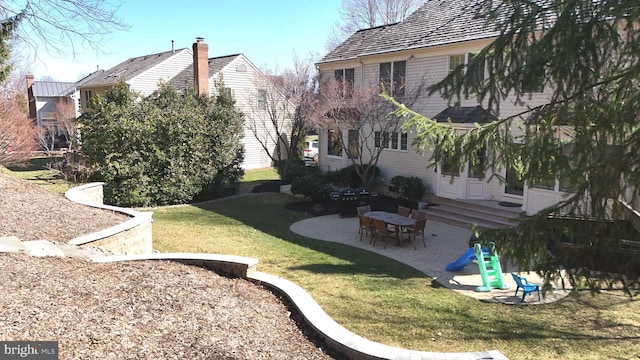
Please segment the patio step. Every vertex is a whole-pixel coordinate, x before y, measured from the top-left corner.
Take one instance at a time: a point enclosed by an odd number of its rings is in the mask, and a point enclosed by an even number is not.
[[[460,227],[469,228],[470,224],[474,223],[483,228],[498,228],[511,227],[516,225],[519,217],[525,213],[518,207],[505,207],[498,205],[498,201],[482,200],[457,200],[442,198],[432,198],[426,211],[428,219]]]

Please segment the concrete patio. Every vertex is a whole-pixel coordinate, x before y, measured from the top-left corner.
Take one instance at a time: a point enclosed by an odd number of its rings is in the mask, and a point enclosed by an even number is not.
[[[417,250],[410,244],[406,243],[402,246],[397,246],[393,240],[383,250],[383,243],[378,241],[375,247],[369,243],[365,235],[360,242],[358,217],[341,218],[337,215],[328,215],[310,218],[293,224],[290,228],[293,232],[309,238],[339,243],[374,252],[406,264],[422,272],[439,283],[461,294],[475,298],[482,301],[512,304],[538,304],[556,301],[570,294],[570,289],[563,289],[558,283],[553,291],[543,296],[539,303],[536,296],[528,295],[524,303],[521,302],[521,290],[518,297],[514,296],[516,286],[509,272],[515,272],[527,278],[529,282],[541,284],[543,280],[533,272],[521,271],[514,266],[501,261],[503,277],[509,288],[505,290],[494,289],[489,292],[476,292],[475,288],[483,284],[477,264],[472,263],[466,266],[463,271],[451,272],[445,270],[447,264],[456,260],[468,249],[468,241],[471,235],[470,230],[434,221],[428,219],[425,231],[426,249],[423,245],[420,237],[416,240]]]

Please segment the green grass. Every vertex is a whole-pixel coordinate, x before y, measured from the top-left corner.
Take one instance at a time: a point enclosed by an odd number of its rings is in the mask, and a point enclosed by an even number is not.
[[[280,177],[275,168],[267,168],[269,169],[250,170],[245,172],[245,174],[241,180],[240,187],[239,187],[241,192],[248,192],[252,189],[257,185],[261,183],[266,181],[279,180]]]
[[[640,302],[627,297],[620,291],[608,291],[593,297],[586,291],[577,291],[566,299],[551,304],[530,306],[512,306],[479,302],[442,287],[414,269],[383,256],[347,246],[305,238],[289,232],[289,225],[308,216],[288,209],[286,204],[296,200],[285,195],[274,194],[229,199],[196,206],[154,209],[154,248],[164,252],[199,252],[232,254],[259,258],[258,269],[291,280],[306,289],[331,317],[350,330],[369,339],[390,345],[419,350],[452,352],[497,349],[512,359],[545,358],[581,359],[629,358],[640,353]]]
[[[42,186],[52,191],[59,193],[64,193],[70,188],[77,185],[66,181],[55,171],[50,170],[46,168],[46,165],[53,162],[61,160],[60,158],[38,157],[32,159],[24,166],[20,166],[5,168],[0,167],[0,171],[8,173],[19,178],[27,180],[31,182]]]
[[[281,179],[277,172],[275,168],[269,168],[267,169],[263,169],[246,171],[241,181],[241,182],[246,183],[250,183],[258,181],[276,180]]]
[[[199,205],[154,209],[153,235],[155,248],[164,252],[198,252],[233,254],[259,258],[258,269],[291,280],[306,289],[331,317],[356,334],[381,343],[417,350],[443,352],[474,351],[498,349],[511,359],[627,359],[640,354],[640,302],[626,296],[619,290],[606,291],[592,298],[588,290],[575,291],[568,297],[552,304],[529,306],[513,306],[485,303],[460,295],[440,286],[430,278],[412,268],[380,255],[343,245],[305,238],[289,231],[289,225],[309,216],[286,208],[294,199],[285,195],[272,194],[234,198]],[[33,160],[28,168],[7,170],[12,174],[50,188],[68,188],[70,184],[63,182],[41,167],[49,160],[41,158]],[[275,170],[249,171],[242,182],[248,185],[278,178]]]

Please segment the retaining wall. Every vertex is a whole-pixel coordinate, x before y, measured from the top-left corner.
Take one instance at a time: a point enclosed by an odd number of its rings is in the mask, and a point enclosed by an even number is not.
[[[123,254],[152,254],[152,212],[141,212],[130,209],[107,205],[103,204],[103,187],[104,183],[90,183],[69,189],[65,194],[68,199],[77,203],[127,215],[131,217],[129,220],[115,226],[93,233],[72,239],[69,243],[80,247],[100,247],[108,251]]]

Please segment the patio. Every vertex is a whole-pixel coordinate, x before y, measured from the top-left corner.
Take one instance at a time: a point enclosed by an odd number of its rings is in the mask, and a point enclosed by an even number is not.
[[[505,290],[494,289],[489,292],[476,292],[475,288],[482,283],[478,266],[472,263],[459,272],[448,272],[445,268],[447,264],[456,260],[468,249],[468,241],[471,235],[470,230],[434,221],[428,219],[425,230],[426,249],[419,240],[417,250],[405,242],[404,246],[396,246],[393,241],[384,249],[381,241],[374,248],[365,237],[359,242],[358,217],[341,218],[337,215],[327,215],[310,218],[293,224],[290,228],[293,232],[309,238],[340,243],[378,253],[413,267],[436,280],[440,284],[457,292],[483,301],[513,304],[522,304],[519,297],[514,296],[516,285],[509,273],[513,271],[527,278],[530,282],[542,284],[542,280],[535,273],[519,272],[516,266],[508,264],[501,260],[501,264],[504,280],[510,287]],[[543,296],[540,302],[532,295],[527,298],[524,304],[538,304],[556,301],[568,295],[570,290],[556,286],[555,290]]]

